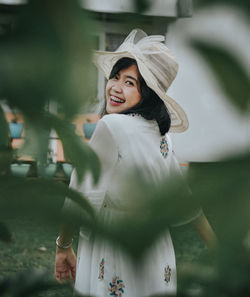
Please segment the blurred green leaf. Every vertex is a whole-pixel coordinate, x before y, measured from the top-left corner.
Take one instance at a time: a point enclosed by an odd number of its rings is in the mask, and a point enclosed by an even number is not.
[[[231,0],[194,0],[193,2],[196,7],[200,8],[205,6],[218,5],[224,4],[225,5],[230,5],[236,8],[240,9],[247,14],[250,14],[250,2],[247,0],[237,0],[239,1]]]
[[[0,240],[4,241],[5,242],[10,242],[12,237],[12,235],[9,230],[7,226],[4,222],[0,222]]]
[[[0,89],[1,95],[7,99],[10,107],[16,107],[23,112],[40,112],[46,106],[47,102],[51,99],[57,102],[66,117],[71,118],[78,112],[93,91],[90,87],[93,79],[91,60],[91,41],[89,28],[93,28],[90,21],[84,13],[76,1],[56,1],[58,0],[46,1],[39,0],[30,2],[22,8],[21,12],[18,16],[18,20],[11,35],[3,36],[0,40]],[[57,11],[60,6],[60,13]]]
[[[94,178],[94,182],[97,183],[100,173],[100,163],[98,158],[96,154],[90,147],[87,143],[83,141],[82,137],[78,136],[72,132],[72,128],[70,123],[65,120],[62,120],[57,117],[53,115],[49,115],[47,119],[51,125],[57,132],[62,142],[64,149],[64,153],[67,160],[71,162],[73,166],[76,170],[79,183],[83,178],[84,174],[89,170],[90,170]]]
[[[135,8],[138,13],[143,13],[144,11],[149,9],[151,5],[151,2],[148,0],[134,0],[134,2]]]
[[[72,132],[71,122],[61,119],[57,116],[44,112],[42,113],[26,113],[25,122],[26,130],[24,146],[17,151],[19,155],[30,155],[40,163],[45,164],[47,161],[47,157],[49,138],[51,129],[55,129],[63,145],[65,157],[67,161],[70,161],[77,172],[78,180],[81,181],[85,173],[90,170],[94,178],[94,182],[98,182],[100,171],[100,163],[98,158],[94,151],[84,141],[81,136],[79,136]]]
[[[250,207],[249,195],[250,191],[249,179],[250,173],[250,155],[246,154],[218,162],[212,163],[200,163],[191,164],[189,178],[189,183],[193,192],[193,196],[200,200],[201,205],[212,212],[215,224],[215,230],[219,240],[217,250],[216,261],[217,275],[215,284],[210,289],[214,291],[210,296],[214,296],[215,293],[225,296],[248,296],[249,292],[249,276],[250,256],[249,249],[243,244],[250,227],[250,221],[249,217]],[[204,292],[209,293],[209,284]],[[194,277],[193,282],[198,281]]]
[[[8,146],[9,142],[8,133],[9,129],[8,124],[5,117],[4,112],[0,104],[0,149],[6,148]]]
[[[47,276],[47,272],[37,269],[31,269],[33,270],[28,270],[20,273],[14,276],[1,280],[0,285],[0,296],[18,297],[31,296],[35,296],[37,293],[46,291],[47,289],[63,288],[63,286],[51,280]]]
[[[21,156],[22,155],[27,155],[33,157],[38,163],[45,164],[47,163],[47,155],[48,149],[49,139],[51,128],[47,122],[46,123],[46,118],[45,113],[31,113],[25,115],[25,140],[24,144],[21,148],[17,150],[17,154]]]
[[[246,154],[227,159],[220,162],[196,163],[192,163],[190,167],[190,173],[188,177],[188,180],[194,196],[201,201],[202,205],[214,205],[214,211],[218,211],[218,216],[223,207],[227,206],[227,213],[231,212],[238,215],[242,214],[243,215],[242,219],[248,219],[248,216],[244,216],[245,212],[249,211],[248,207],[250,207],[249,202],[249,198],[250,186],[249,182],[250,170],[250,154]],[[222,216],[220,218],[226,222],[227,218]],[[227,224],[235,222],[230,220]]]
[[[175,297],[173,296],[178,297],[188,297],[188,295],[185,295],[181,294],[183,295],[177,294],[179,295],[173,294],[169,294],[169,292],[166,296],[166,294],[162,294],[158,295],[159,294],[155,295],[150,295],[150,297]],[[145,297],[147,296],[143,296],[141,297]]]
[[[0,177],[6,175],[8,175],[10,171],[10,165],[12,160],[13,154],[12,150],[10,148],[6,148],[4,149],[0,149]]]
[[[190,41],[192,46],[206,61],[213,72],[226,96],[230,99],[232,103],[238,107],[242,112],[249,112],[250,92],[250,79],[246,71],[235,56],[227,50],[215,44],[208,43],[208,42],[196,39],[193,39]]]
[[[93,226],[95,218],[95,213],[93,209],[90,205],[87,199],[77,192],[69,189],[67,185],[56,181],[40,179],[41,180],[32,180],[10,176],[11,177],[2,177],[0,181],[0,214],[2,218],[29,216],[35,219],[41,219],[44,224],[53,222],[58,224],[62,223],[66,219],[72,225],[77,225],[81,224],[88,227]],[[66,218],[64,213],[62,214],[61,210],[65,197],[67,197],[76,203],[79,209],[78,213],[69,212]]]
[[[142,179],[140,174],[136,174],[127,180],[126,186],[121,201],[126,201],[126,204],[119,210],[118,206],[117,216],[111,224],[107,225],[97,224],[97,231],[100,235],[107,238],[127,252],[135,259],[139,261],[153,244],[166,230],[169,226],[181,223],[197,214],[199,207],[196,202],[188,193],[187,186],[180,177],[174,177],[165,181],[157,186]]]

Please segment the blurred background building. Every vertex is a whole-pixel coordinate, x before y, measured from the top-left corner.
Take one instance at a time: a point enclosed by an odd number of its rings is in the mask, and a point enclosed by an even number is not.
[[[215,78],[206,63],[191,48],[189,44],[190,38],[195,37],[211,40],[227,46],[238,56],[240,61],[249,71],[250,57],[249,47],[250,41],[247,22],[242,15],[225,7],[205,10],[192,13],[192,0],[157,0],[151,1],[151,7],[142,14],[136,14],[133,0],[86,0],[81,2],[82,8],[86,10],[94,21],[95,26],[93,29],[95,49],[112,51],[116,49],[125,37],[132,29],[137,27],[142,29],[149,34],[161,34],[166,36],[166,44],[175,54],[179,63],[179,74],[167,93],[177,100],[183,107],[189,117],[190,127],[185,133],[172,135],[176,153],[180,160],[184,162],[194,162],[215,161],[235,152],[248,150],[250,143],[250,120],[238,112],[229,102],[221,90]],[[10,30],[13,19],[16,13],[16,4],[26,5],[24,0],[0,0],[0,34]],[[103,100],[105,84],[105,80],[102,74],[96,70],[96,96],[98,100]],[[97,119],[79,115],[76,129],[80,131],[84,121],[93,121]]]

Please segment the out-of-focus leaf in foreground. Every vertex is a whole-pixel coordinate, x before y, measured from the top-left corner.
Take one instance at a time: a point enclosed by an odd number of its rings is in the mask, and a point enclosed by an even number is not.
[[[52,128],[55,129],[63,145],[65,157],[67,161],[71,162],[77,173],[78,179],[80,182],[87,171],[90,171],[94,178],[94,182],[98,182],[100,171],[100,163],[97,156],[87,143],[83,141],[82,137],[78,136],[72,132],[71,123],[66,120],[47,112],[45,113],[30,115],[26,118],[26,140],[24,145],[18,152],[20,155],[25,154],[29,155],[40,161],[42,164],[46,163],[47,154],[48,148],[49,134]]]
[[[28,297],[30,296],[34,296],[40,292],[43,292],[49,289],[53,289],[57,288],[58,289],[63,286],[53,281],[48,279],[46,271],[42,271],[37,269],[31,269],[33,270],[28,270],[11,277],[1,280],[0,285],[0,296],[18,297],[22,297],[24,296]]]
[[[218,231],[220,231],[220,226],[222,226],[222,232],[219,234],[224,238],[230,238],[234,239],[232,232],[239,228],[235,236],[243,236],[239,232],[240,229],[244,233],[249,225],[250,221],[248,214],[250,210],[250,202],[249,198],[250,188],[249,180],[250,172],[250,155],[248,154],[219,162],[203,163],[195,163],[191,165],[189,177],[189,183],[192,189],[193,195],[195,198],[200,200],[202,205],[213,208],[213,212],[218,222]],[[231,227],[230,231],[226,226]],[[225,215],[221,215],[222,211]]]
[[[250,228],[250,201],[249,197],[250,189],[249,179],[250,173],[250,155],[248,154],[219,162],[213,163],[196,163],[191,165],[189,177],[189,182],[195,199],[199,200],[204,209],[209,209],[212,213],[216,234],[218,238],[218,244],[216,254],[216,265],[213,267],[214,271],[213,276],[205,280],[201,277],[200,270],[205,269],[207,264],[198,269],[194,269],[189,276],[192,278],[192,284],[199,284],[203,289],[201,296],[249,296],[250,288],[249,284],[250,272],[250,246],[245,244]]]
[[[0,203],[0,214],[2,218],[29,216],[35,219],[41,219],[44,224],[51,223],[56,223],[59,225],[66,220],[70,224],[78,226],[81,224],[89,228],[95,223],[95,214],[93,209],[85,198],[77,192],[74,191],[68,188],[66,184],[61,183],[50,180],[30,180],[23,178],[19,178],[10,176],[12,177],[2,177],[0,181],[0,194],[1,198]],[[66,196],[78,205],[78,212],[67,213],[67,217],[60,211],[63,203]]]
[[[1,64],[0,73],[0,95],[7,99],[11,107],[17,107],[23,112],[40,112],[49,100],[57,101],[65,116],[71,117],[77,113],[90,94],[90,87],[92,79],[91,62],[91,43],[89,32],[90,21],[86,17],[76,1],[39,0],[37,1],[31,1],[23,7],[18,17],[18,20],[12,34],[4,36],[0,39],[0,60]]]
[[[146,10],[150,8],[149,7],[151,6],[151,4],[149,0],[134,0],[135,9],[138,13],[142,13]]]
[[[239,108],[243,112],[249,112],[250,92],[250,79],[246,71],[235,56],[226,49],[214,44],[209,43],[201,40],[194,39],[190,41],[192,46],[195,50],[199,52],[206,61],[212,70],[217,80],[224,92],[235,106]]]
[[[196,267],[188,267],[182,277],[187,281],[189,289],[194,285],[198,286],[201,290],[197,296],[215,296],[218,292],[224,296],[235,296],[240,291],[244,297],[249,290],[250,245],[246,243],[246,238],[249,234],[250,226],[250,202],[249,198],[250,188],[249,180],[250,172],[250,155],[249,154],[214,163],[192,164],[187,180],[192,192],[192,196],[182,179],[176,178],[167,180],[162,184],[156,186],[145,182],[139,173],[130,179],[121,203],[125,201],[122,208],[118,205],[110,205],[117,210],[117,215],[111,223],[105,226],[97,225],[98,231],[101,236],[109,239],[113,244],[117,244],[136,260],[140,260],[150,249],[165,231],[170,226],[187,221],[197,214],[200,206],[207,212],[212,214],[214,228],[218,239],[218,245],[210,262],[206,259]],[[205,277],[209,270],[209,277]],[[184,296],[187,291],[183,291]]]
[[[33,112],[35,113],[29,115],[25,117],[25,140],[24,144],[21,148],[17,150],[17,155],[27,155],[32,157],[40,163],[44,165],[47,161],[47,155],[48,151],[49,139],[51,128],[46,120],[45,113]]]
[[[25,142],[23,148],[19,151],[18,155],[28,155],[34,158],[38,163],[43,164],[47,162],[48,145],[50,132],[54,128],[61,138],[66,156],[76,168],[79,179],[81,179],[88,168],[94,174],[94,180],[97,181],[98,177],[99,164],[95,155],[87,146],[82,144],[78,137],[74,134],[69,132],[70,121],[82,108],[92,93],[91,87],[93,79],[92,70],[92,39],[90,35],[93,30],[93,25],[77,1],[39,0],[30,2],[19,9],[15,25],[11,33],[0,37],[0,96],[6,99],[7,105],[11,108],[17,108],[25,118]],[[55,117],[49,121],[48,102],[50,101],[57,104],[57,109],[61,117]],[[3,118],[0,114],[1,128],[2,132],[1,140],[5,145],[7,142],[6,134],[8,131]]]
[[[10,242],[12,237],[12,236],[8,228],[4,222],[0,222],[0,240],[4,241],[5,242]]]
[[[126,202],[125,205],[122,203],[124,211],[114,206],[117,211],[117,215],[112,223],[104,226],[98,224],[100,235],[108,238],[113,242],[119,245],[136,260],[140,260],[150,248],[154,244],[155,240],[159,238],[169,226],[181,223],[196,214],[199,208],[196,202],[190,196],[186,185],[181,177],[174,177],[165,181],[161,184],[155,185],[151,183],[146,183],[139,173],[131,176],[127,181],[122,200]]]
[[[6,149],[8,145],[9,141],[8,134],[8,125],[4,115],[4,114],[3,110],[0,104],[0,150],[2,149]]]
[[[98,182],[100,171],[100,163],[98,158],[94,151],[82,140],[82,138],[72,133],[72,129],[69,122],[65,120],[61,120],[57,117],[50,114],[47,118],[47,122],[49,122],[52,127],[56,130],[63,144],[66,159],[70,161],[76,170],[78,178],[78,181],[81,181],[83,177],[87,170],[90,170],[94,178],[94,182]]]
[[[0,151],[0,176],[2,176],[8,174],[10,169],[10,164],[13,157],[13,153],[11,149],[9,148],[2,148]]]
[[[193,2],[195,6],[199,8],[211,5],[230,5],[236,8],[240,9],[247,14],[250,14],[250,2],[247,0],[237,0],[239,1],[231,0],[194,0]]]

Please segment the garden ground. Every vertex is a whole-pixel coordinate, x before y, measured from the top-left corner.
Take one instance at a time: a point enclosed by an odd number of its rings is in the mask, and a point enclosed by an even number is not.
[[[32,268],[36,268],[46,270],[49,277],[53,278],[53,267],[55,255],[55,239],[58,233],[58,226],[55,226],[47,224],[42,224],[28,218],[24,219],[12,218],[5,221],[12,232],[13,240],[7,244],[0,241],[0,259],[1,263],[0,268],[0,280],[6,277],[11,276],[17,272],[28,271]],[[171,231],[176,252],[177,268],[188,262],[197,262],[201,256],[207,252],[203,242],[199,237],[199,236],[193,229],[190,224],[189,224],[182,227],[174,228]],[[70,295],[69,288],[61,291],[54,289],[43,293],[41,296],[45,297],[57,297],[55,296],[65,297]],[[77,236],[74,245],[75,249],[77,245]]]

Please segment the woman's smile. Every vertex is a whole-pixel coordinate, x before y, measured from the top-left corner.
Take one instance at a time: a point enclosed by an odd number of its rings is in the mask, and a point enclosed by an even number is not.
[[[119,106],[125,102],[125,100],[116,96],[112,95],[110,95],[110,104],[114,106]]]
[[[132,65],[127,68],[121,70],[113,77],[108,80],[106,88],[106,109],[107,113],[118,113],[122,112],[131,108],[140,102],[141,98],[140,88],[138,78],[138,70],[136,65]]]

